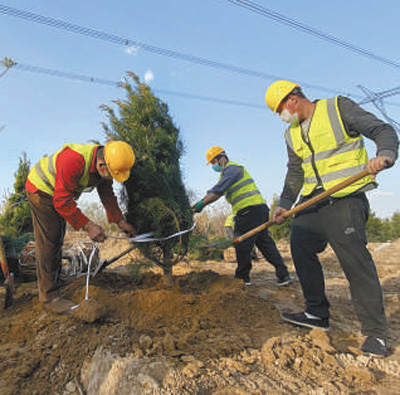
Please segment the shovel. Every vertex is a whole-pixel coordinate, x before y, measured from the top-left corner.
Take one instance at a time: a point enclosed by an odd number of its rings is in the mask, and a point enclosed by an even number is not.
[[[0,237],[0,263],[1,267],[5,280],[3,284],[5,288],[5,300],[4,309],[6,309],[11,306],[12,302],[13,302],[14,290],[14,280],[13,273],[10,273],[5,253],[1,236]]]
[[[134,245],[112,258],[107,260],[101,261],[99,263],[92,273],[92,276],[95,277],[98,273],[102,271],[108,266],[121,258],[130,252],[138,246]],[[135,237],[135,238],[130,239],[130,243],[140,242],[141,241],[146,240],[152,236],[154,232],[150,232],[150,233],[143,234]]]
[[[305,202],[285,212],[281,215],[283,218],[287,218],[296,213],[316,203],[338,191],[359,180],[369,175],[369,171],[365,169],[340,183],[316,196]],[[239,243],[274,224],[275,223],[271,220],[259,226],[240,236],[233,241],[234,244]]]

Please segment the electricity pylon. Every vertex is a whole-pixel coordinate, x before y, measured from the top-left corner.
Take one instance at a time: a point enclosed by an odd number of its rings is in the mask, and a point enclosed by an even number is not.
[[[395,128],[398,133],[400,132],[400,123],[388,116],[385,107],[383,100],[385,98],[399,94],[400,94],[400,87],[395,88],[377,93],[376,93],[365,87],[358,85],[358,86],[364,93],[367,97],[358,103],[361,105],[371,102],[381,113],[384,118]]]

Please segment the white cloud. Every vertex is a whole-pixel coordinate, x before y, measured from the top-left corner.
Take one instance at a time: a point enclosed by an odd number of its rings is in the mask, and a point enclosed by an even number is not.
[[[136,56],[140,48],[141,47],[134,45],[132,45],[130,46],[125,49],[125,53],[129,54],[127,55],[132,55]]]
[[[147,83],[151,82],[154,78],[154,74],[151,70],[147,70],[144,76],[144,80],[146,84]]]

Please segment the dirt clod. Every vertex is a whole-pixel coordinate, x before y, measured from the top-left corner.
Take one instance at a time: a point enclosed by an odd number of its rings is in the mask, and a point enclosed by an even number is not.
[[[99,319],[104,317],[106,314],[106,310],[105,306],[100,304],[94,299],[85,299],[77,307],[72,310],[71,315],[72,316],[88,323],[92,323]]]

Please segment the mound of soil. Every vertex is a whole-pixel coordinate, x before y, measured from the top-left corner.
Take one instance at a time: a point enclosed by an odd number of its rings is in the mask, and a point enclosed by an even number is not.
[[[371,246],[383,287],[385,306],[390,326],[389,341],[394,351],[390,357],[380,360],[361,355],[358,348],[363,341],[351,302],[347,283],[335,257],[329,249],[320,256],[325,269],[327,293],[332,305],[331,332],[297,328],[284,323],[279,316],[282,310],[296,311],[303,308],[303,299],[298,281],[285,288],[277,288],[272,267],[262,259],[254,263],[251,286],[245,288],[242,282],[232,278],[236,264],[232,262],[182,262],[174,267],[174,284],[168,287],[157,269],[148,270],[141,275],[133,275],[126,263],[119,262],[89,281],[89,299],[85,300],[86,286],[84,277],[71,279],[63,290],[63,296],[82,306],[80,314],[92,317],[85,320],[78,316],[57,316],[44,311],[38,301],[36,282],[19,283],[13,306],[0,312],[0,394],[203,394],[257,394],[278,393],[350,394],[357,393],[396,394],[400,392],[400,310],[399,305],[400,283],[400,242],[386,244],[375,244]],[[100,252],[103,257],[117,255],[125,246],[114,241],[103,245]],[[279,247],[292,274],[296,278],[287,245],[280,242]],[[135,255],[135,263],[141,258]]]

